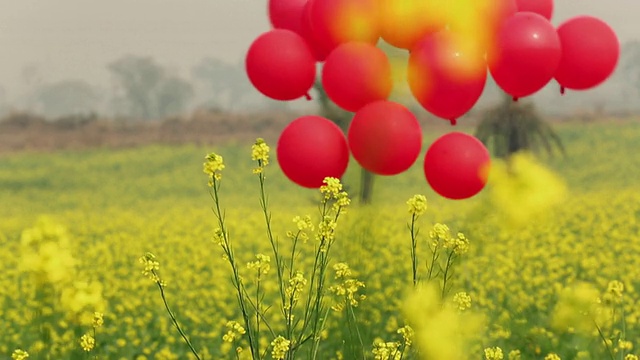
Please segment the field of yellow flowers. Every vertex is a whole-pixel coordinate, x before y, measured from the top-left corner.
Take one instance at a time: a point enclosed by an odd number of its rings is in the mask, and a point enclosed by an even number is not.
[[[0,159],[0,346],[0,358],[28,359],[197,359],[273,358],[362,359],[636,359],[640,351],[640,184],[640,121],[633,120],[557,125],[567,148],[567,157],[535,159],[523,154],[508,168],[496,161],[488,187],[479,196],[463,202],[441,199],[428,189],[419,161],[404,175],[377,178],[373,206],[362,206],[343,197],[339,184],[329,183],[323,192],[298,188],[279,174],[272,143],[270,163],[252,161],[251,144],[227,144],[210,148],[187,146],[4,155]],[[357,192],[359,171],[353,161],[342,183],[352,199]],[[224,169],[211,158],[204,155],[214,152],[224,158]],[[209,161],[209,176],[203,173],[204,161]],[[322,298],[312,295],[322,287]]]

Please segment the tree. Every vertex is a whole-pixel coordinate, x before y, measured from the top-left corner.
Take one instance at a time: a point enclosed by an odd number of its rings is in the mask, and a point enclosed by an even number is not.
[[[553,129],[537,112],[532,104],[524,104],[519,101],[513,101],[511,96],[505,95],[501,103],[485,112],[476,130],[475,136],[497,157],[507,159],[512,155],[520,151],[538,151],[543,150],[552,155],[556,148],[564,155],[564,148],[560,138]]]
[[[40,112],[49,117],[59,117],[67,115],[75,115],[92,113],[96,112],[100,97],[98,92],[92,85],[80,80],[64,80],[40,86],[35,92],[33,102]]]
[[[252,87],[246,75],[241,67],[229,64],[221,60],[213,58],[205,58],[197,65],[192,70],[192,76],[197,80],[203,83],[207,89],[211,94],[208,101],[211,105],[226,109],[233,109],[237,107],[246,96],[247,94],[252,92]]]
[[[184,111],[193,93],[192,87],[187,81],[167,74],[166,70],[150,57],[140,57],[128,55],[109,64],[108,69],[114,77],[120,93],[116,95],[115,101],[122,106],[128,115],[145,119],[164,117]]]
[[[620,66],[620,73],[627,83],[631,84],[636,92],[636,95],[640,95],[640,41],[634,40],[624,44],[621,51]]]
[[[333,103],[326,93],[320,81],[315,81],[314,88],[317,93],[317,99],[320,106],[320,115],[331,120],[339,126],[346,135],[352,118],[352,113],[342,109]],[[371,202],[373,194],[374,174],[363,168],[361,170],[361,178],[359,198],[360,203],[367,204]]]

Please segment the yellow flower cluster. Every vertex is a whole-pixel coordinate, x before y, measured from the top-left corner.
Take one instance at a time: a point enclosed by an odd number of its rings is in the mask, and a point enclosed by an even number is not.
[[[203,172],[209,176],[209,186],[213,186],[215,181],[221,180],[221,172],[225,167],[224,162],[222,156],[214,153],[209,153],[211,154],[206,155],[205,160],[206,160],[203,164]]]
[[[231,343],[235,341],[240,338],[240,337],[246,333],[246,331],[243,326],[239,323],[235,321],[229,321],[226,323],[227,331],[222,337],[223,341]]]
[[[83,350],[88,352],[92,350],[95,346],[95,341],[94,337],[88,334],[83,334],[80,340],[80,344]]]
[[[253,173],[258,174],[262,173],[264,169],[269,163],[269,156],[270,148],[262,138],[258,138],[252,146],[251,151],[251,156],[252,160],[257,162],[257,167],[253,169]]]
[[[426,212],[427,208],[427,198],[423,195],[415,195],[410,198],[407,202],[409,213],[416,216],[420,216]]]
[[[29,356],[28,352],[25,351],[21,349],[17,349],[13,351],[12,356],[12,360],[26,360]]]
[[[401,344],[397,342],[386,342],[379,340],[374,342],[373,347],[372,353],[374,356],[374,360],[400,360],[402,357],[402,352],[398,350]]]
[[[493,347],[489,348],[485,348],[484,351],[484,359],[487,360],[502,360],[504,359],[504,355],[502,349],[499,347]]]
[[[272,350],[271,353],[273,360],[283,360],[289,350],[290,345],[290,341],[281,336],[277,336],[271,343]]]
[[[247,269],[257,270],[260,274],[264,274],[263,275],[268,273],[270,269],[270,257],[266,255],[262,254],[256,254],[256,260],[252,262],[248,262],[247,265]]]
[[[472,300],[470,296],[465,292],[457,292],[453,297],[453,301],[459,311],[463,311],[469,309],[471,306],[471,302]]]

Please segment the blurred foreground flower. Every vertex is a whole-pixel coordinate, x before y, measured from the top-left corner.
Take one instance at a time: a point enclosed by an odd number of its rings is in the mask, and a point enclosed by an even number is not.
[[[443,306],[439,287],[433,284],[428,284],[415,289],[404,303],[404,313],[415,333],[415,342],[423,359],[472,359],[473,343],[477,336],[478,338],[484,325],[484,319],[479,315],[468,311],[460,312],[455,307]]]
[[[567,192],[566,186],[562,179],[539,163],[531,154],[523,152],[512,155],[507,161],[495,161],[492,170],[489,180],[490,194],[490,200],[495,209],[512,225],[521,225],[535,217],[545,214],[548,210],[562,202]]]

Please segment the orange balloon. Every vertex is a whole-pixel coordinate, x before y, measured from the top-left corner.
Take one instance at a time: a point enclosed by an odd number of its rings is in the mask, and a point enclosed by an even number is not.
[[[356,41],[365,42],[371,44],[376,44],[380,37],[379,13],[378,0],[310,0],[309,5],[309,15],[311,23],[311,29],[318,41],[322,44],[324,49],[329,52],[341,44],[352,41]]]
[[[442,29],[446,25],[445,10],[441,0],[380,0],[380,15],[381,37],[388,43],[396,47],[411,50],[418,41],[427,35]]]

